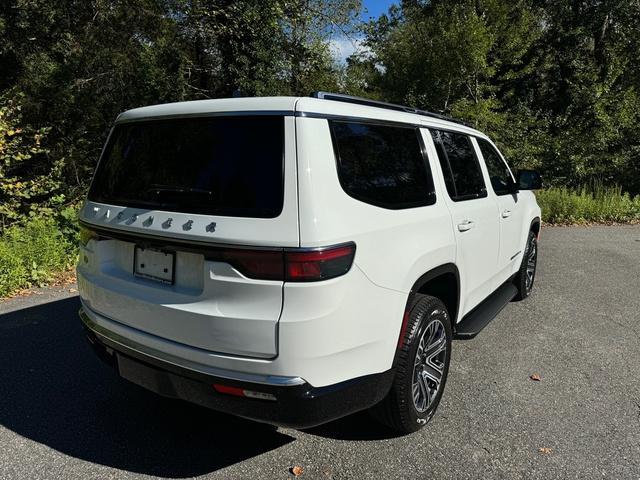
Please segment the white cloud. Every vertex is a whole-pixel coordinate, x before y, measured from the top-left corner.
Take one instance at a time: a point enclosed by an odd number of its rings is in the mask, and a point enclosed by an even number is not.
[[[344,64],[349,56],[355,53],[365,53],[371,50],[363,44],[364,40],[363,38],[349,38],[345,36],[342,36],[337,38],[333,38],[329,41],[330,47],[332,53],[339,63]]]

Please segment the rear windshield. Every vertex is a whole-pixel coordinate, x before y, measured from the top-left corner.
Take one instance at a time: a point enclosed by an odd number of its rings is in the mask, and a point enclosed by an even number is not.
[[[88,197],[92,201],[133,207],[203,214],[246,217],[273,218],[280,214],[283,204],[283,166],[284,120],[282,116],[254,116],[224,117],[189,118],[138,122],[117,125],[113,131],[95,175]]]

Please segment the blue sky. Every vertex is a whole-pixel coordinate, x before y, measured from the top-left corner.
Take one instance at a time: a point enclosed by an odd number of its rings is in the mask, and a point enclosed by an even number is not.
[[[337,58],[341,63],[345,62],[346,58],[361,48],[359,43],[361,39],[355,38],[350,38],[340,35],[336,35],[331,41],[333,51]],[[397,0],[363,0],[362,4],[363,6],[360,16],[361,21],[366,22],[373,18],[377,18],[382,14],[387,12],[389,7],[394,3],[397,3]]]
[[[387,12],[388,9],[392,4],[397,2],[390,0],[363,0],[363,12],[361,15],[362,20],[367,21],[371,17],[376,18],[382,14]]]

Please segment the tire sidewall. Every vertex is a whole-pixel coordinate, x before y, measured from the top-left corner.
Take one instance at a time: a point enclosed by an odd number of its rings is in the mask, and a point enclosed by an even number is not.
[[[519,275],[520,284],[518,285],[521,299],[527,298],[532,293],[535,282],[537,271],[537,253],[538,247],[537,242],[537,238],[534,232],[530,231],[528,237]],[[534,270],[534,274],[530,290],[529,288],[527,290],[526,281],[527,259],[532,245],[535,245],[536,251],[536,265]]]
[[[414,330],[411,336],[409,349],[407,359],[408,363],[406,367],[408,371],[404,379],[405,383],[403,391],[407,398],[402,399],[406,407],[406,419],[417,429],[421,427],[431,419],[439,404],[443,394],[446,385],[451,357],[452,343],[452,331],[450,318],[445,306],[440,301],[436,301],[430,308],[425,311],[418,313]],[[438,319],[444,326],[446,337],[446,355],[443,373],[440,388],[435,398],[430,406],[423,412],[418,412],[414,404],[412,391],[413,373],[415,358],[422,336],[433,319]]]

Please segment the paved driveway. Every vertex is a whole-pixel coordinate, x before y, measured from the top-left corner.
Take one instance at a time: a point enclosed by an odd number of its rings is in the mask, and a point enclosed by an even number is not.
[[[0,479],[189,477],[224,478],[291,478],[288,468],[297,464],[304,469],[303,478],[640,478],[640,227],[596,227],[592,228],[545,228],[542,235],[539,271],[534,294],[528,301],[510,304],[475,340],[454,343],[451,373],[439,411],[427,428],[412,436],[396,437],[360,414],[304,432],[261,425],[156,396],[122,380],[96,360],[85,342],[76,315],[79,300],[67,290],[48,290],[40,295],[0,303]],[[542,377],[539,383],[528,379],[534,372]]]

